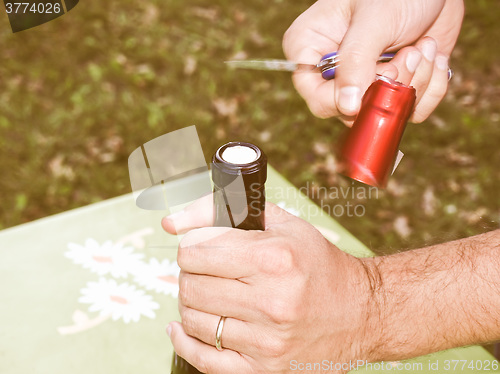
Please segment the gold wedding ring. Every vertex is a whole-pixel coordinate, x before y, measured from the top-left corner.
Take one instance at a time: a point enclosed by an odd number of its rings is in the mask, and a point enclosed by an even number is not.
[[[222,339],[222,333],[226,317],[222,316],[221,317],[217,327],[215,341],[215,345],[217,350],[221,351],[223,350],[222,346],[222,342],[221,337]]]

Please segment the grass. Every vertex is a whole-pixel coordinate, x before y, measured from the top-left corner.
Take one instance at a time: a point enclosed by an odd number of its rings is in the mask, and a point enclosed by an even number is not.
[[[87,0],[63,17],[33,29],[12,35],[5,16],[0,22],[0,72],[3,88],[0,94],[0,191],[2,195],[0,210],[0,229],[129,192],[127,156],[142,143],[173,130],[196,124],[207,159],[219,145],[231,140],[244,140],[258,143],[264,148],[273,166],[298,187],[352,186],[335,173],[335,162],[331,155],[344,127],[336,119],[322,120],[313,117],[295,90],[287,73],[231,71],[222,62],[234,56],[281,58],[281,37],[290,24],[312,1],[259,0],[244,2],[194,0],[189,3],[171,0],[142,2],[127,0],[102,2]],[[498,190],[500,153],[498,145],[500,61],[498,14],[487,0],[467,0],[467,13],[461,36],[451,63],[456,73],[447,98],[426,123],[409,126],[401,147],[406,155],[387,189],[371,199],[325,199],[329,204],[361,204],[366,212],[363,217],[335,217],[376,252],[386,253],[476,234],[499,227],[500,203]]]

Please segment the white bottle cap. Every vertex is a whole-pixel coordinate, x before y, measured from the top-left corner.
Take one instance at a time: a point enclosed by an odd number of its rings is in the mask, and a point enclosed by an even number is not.
[[[242,165],[243,164],[248,164],[255,161],[258,157],[257,152],[253,149],[246,146],[237,145],[230,147],[226,148],[221,155],[224,160],[229,163]]]

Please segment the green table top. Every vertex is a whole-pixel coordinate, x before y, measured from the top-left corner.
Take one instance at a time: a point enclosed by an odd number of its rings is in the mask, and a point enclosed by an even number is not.
[[[165,233],[159,223],[165,212],[142,210],[136,207],[133,195],[129,194],[1,231],[0,236],[0,321],[0,373],[95,374],[123,373],[146,374],[169,373],[172,346],[164,330],[168,322],[179,317],[177,310],[177,276],[179,270],[175,262],[178,239]],[[343,250],[357,256],[373,255],[366,247],[277,173],[270,167],[267,185],[268,199],[311,222],[331,241]],[[401,363],[385,363],[383,370],[363,368],[359,372],[385,372],[394,370],[407,373],[458,373],[477,372],[500,373],[492,367],[493,357],[481,347],[474,346],[446,351]]]

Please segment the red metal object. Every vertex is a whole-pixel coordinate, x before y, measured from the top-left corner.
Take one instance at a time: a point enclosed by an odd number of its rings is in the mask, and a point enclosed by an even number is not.
[[[385,187],[393,169],[402,136],[416,99],[415,89],[404,85],[391,79],[381,76],[377,76],[377,80],[370,86],[364,95],[359,113],[342,146],[340,156],[340,172],[351,178],[372,186]]]

